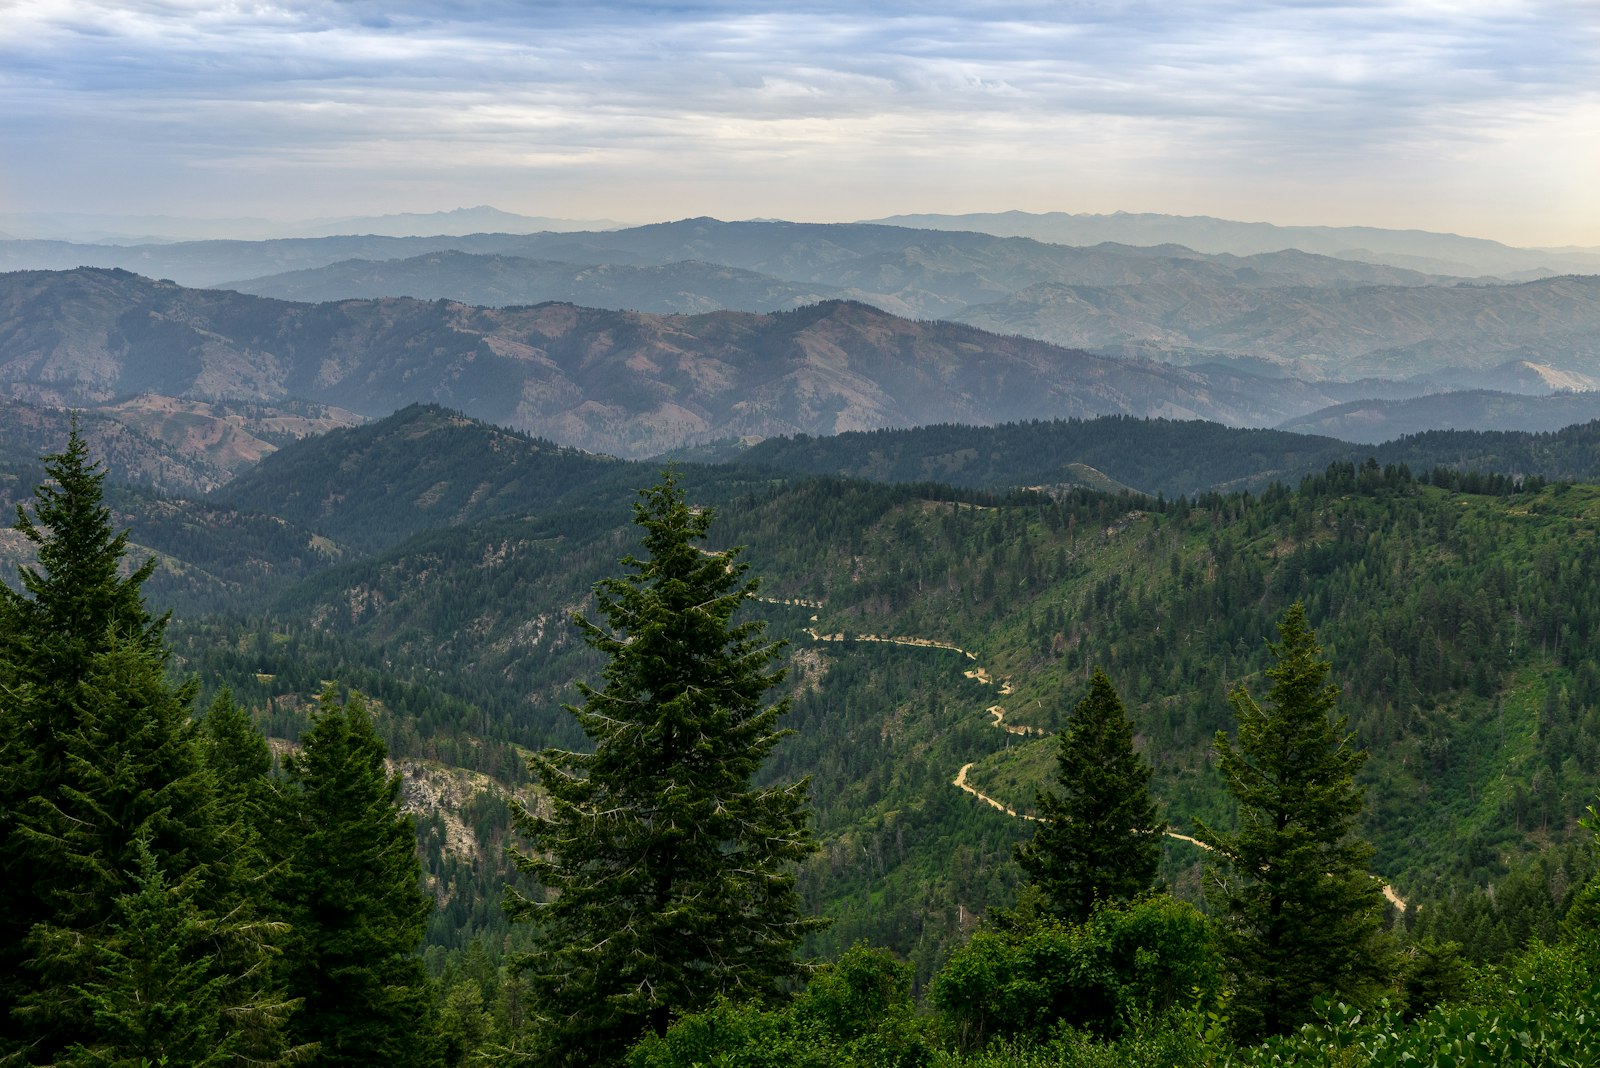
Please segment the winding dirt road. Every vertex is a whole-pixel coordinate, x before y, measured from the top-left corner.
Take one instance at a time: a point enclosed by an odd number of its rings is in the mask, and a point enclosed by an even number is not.
[[[922,637],[877,635],[871,634],[848,635],[842,631],[823,635],[813,626],[805,631],[814,640],[820,642],[868,642],[956,652],[976,662],[976,654],[953,643]],[[1018,811],[975,787],[967,779],[976,762],[968,762],[961,767],[952,781],[953,785],[988,806],[1011,817],[1039,823],[1038,817]],[[1005,723],[1005,708],[999,704],[992,704],[983,711],[993,718],[992,726],[1018,736],[1044,736],[1050,732],[1040,728]],[[985,686],[995,686],[999,696],[1008,696],[1015,692],[1009,680],[1002,679],[997,685],[987,670],[980,665],[965,670],[962,675]],[[1407,911],[1407,903],[1382,879],[1382,894],[1388,902],[1401,912]],[[1165,831],[1166,837],[1210,851],[1210,847],[1193,837],[1170,829]],[[797,598],[773,602],[821,608],[822,601]]]

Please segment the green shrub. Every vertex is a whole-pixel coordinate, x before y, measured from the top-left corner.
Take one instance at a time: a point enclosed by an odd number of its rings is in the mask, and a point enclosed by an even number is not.
[[[1066,926],[1047,920],[1008,931],[983,930],[956,952],[934,980],[930,996],[955,1044],[977,1050],[996,1037],[1019,1037],[1043,1043],[1064,1023],[1103,1038],[1116,1038],[1137,1021],[1158,1019],[1180,1005],[1210,1000],[1220,988],[1219,964],[1209,923],[1194,907],[1165,895],[1152,895],[1122,906],[1100,906],[1085,924]]]
[[[663,1037],[650,1036],[633,1048],[627,1062],[630,1068],[693,1068],[712,1065],[724,1068],[921,1068],[933,1061],[935,1050],[928,1021],[917,1015],[911,996],[912,966],[896,961],[886,950],[855,945],[835,963],[819,970],[805,991],[782,1008],[764,1009],[719,1001],[706,1011],[679,1019]]]

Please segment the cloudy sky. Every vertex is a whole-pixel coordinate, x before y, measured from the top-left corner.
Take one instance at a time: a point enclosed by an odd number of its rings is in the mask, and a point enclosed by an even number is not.
[[[649,221],[703,214],[833,221],[909,212],[1151,210],[1287,223],[1359,224],[1449,230],[1523,244],[1600,246],[1600,0],[1545,3],[1445,0],[1414,2],[950,2],[578,2],[294,0],[271,2],[0,0],[0,209],[296,218],[444,209],[485,203],[533,215]]]

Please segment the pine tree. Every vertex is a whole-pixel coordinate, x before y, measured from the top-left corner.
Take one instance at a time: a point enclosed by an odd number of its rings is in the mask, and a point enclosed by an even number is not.
[[[1067,728],[1060,733],[1057,760],[1057,792],[1041,791],[1037,796],[1038,822],[1033,839],[1016,847],[1016,858],[1031,882],[1044,891],[1050,910],[1069,923],[1086,921],[1097,901],[1128,900],[1151,887],[1158,869],[1165,824],[1148,792],[1153,769],[1133,748],[1133,732],[1115,688],[1103,671],[1095,670],[1088,694],[1077,704]]]
[[[255,726],[248,711],[237,704],[230,689],[224,688],[215,697],[200,722],[201,742],[207,765],[211,768],[220,790],[224,792],[248,793],[265,783],[272,766],[271,752],[266,740]]]
[[[360,697],[341,704],[331,688],[322,693],[312,726],[302,738],[302,750],[285,758],[286,780],[271,835],[274,852],[286,862],[277,897],[281,916],[290,926],[279,967],[284,988],[302,1004],[288,1024],[296,1043],[318,1046],[310,1063],[320,1066],[422,1066],[438,1062],[429,1019],[431,992],[418,955],[432,901],[421,889],[422,876],[413,821],[399,809],[401,778],[385,771],[385,748]]]
[[[24,1063],[54,1063],[69,1050],[119,1050],[117,1035],[97,1029],[111,1020],[98,1012],[91,996],[121,953],[122,911],[151,866],[179,885],[208,887],[204,899],[189,897],[185,922],[207,931],[211,949],[196,989],[213,990],[211,1029],[220,1037],[249,1030],[259,1062],[270,1063],[281,1007],[261,987],[272,928],[257,923],[228,884],[230,844],[219,821],[213,782],[200,754],[190,714],[195,687],[168,681],[162,621],[147,614],[140,588],[152,564],[120,574],[127,535],[113,533],[100,495],[104,474],[94,470],[75,428],[65,453],[46,459],[52,482],[38,489],[34,519],[21,512],[18,528],[38,545],[40,569],[23,569],[23,591],[0,595],[0,692],[12,699],[4,710],[6,819],[0,857],[13,892],[0,951],[4,1046]]]
[[[670,470],[634,507],[646,557],[621,560],[633,573],[596,584],[601,625],[579,615],[575,621],[588,643],[608,657],[603,686],[578,685],[585,703],[568,708],[595,745],[592,754],[547,750],[529,761],[549,800],[536,811],[516,808],[513,819],[532,847],[513,859],[551,893],[540,903],[513,893],[507,909],[541,924],[541,946],[524,960],[545,1063],[586,1065],[613,1061],[647,1030],[662,1034],[672,1020],[722,997],[762,999],[801,969],[791,955],[804,934],[821,923],[799,916],[793,866],[814,850],[808,827],[807,781],[756,788],[750,782],[783,734],[776,725],[788,702],[763,703],[784,672],[771,667],[781,647],[766,641],[760,621],[734,622],[735,613],[759,586],[733,551],[700,550],[713,515],[690,507]]]
[[[228,978],[218,970],[212,949],[213,930],[195,900],[202,892],[195,874],[171,886],[149,846],[149,835],[141,834],[133,844],[138,867],[132,887],[116,899],[114,914],[90,978],[83,985],[84,1004],[95,1026],[82,1029],[89,1038],[74,1043],[60,1063],[65,1065],[180,1064],[200,1068],[239,1062],[244,1035],[223,1033],[221,1009]]]
[[[1353,779],[1367,754],[1351,747],[1345,717],[1334,718],[1338,692],[1301,604],[1294,604],[1278,625],[1280,642],[1271,646],[1278,662],[1265,673],[1274,682],[1264,710],[1241,685],[1229,696],[1238,719],[1238,748],[1220,731],[1215,743],[1220,773],[1239,806],[1240,830],[1224,834],[1200,823],[1196,837],[1213,851],[1208,897],[1223,926],[1222,945],[1235,981],[1234,1020],[1245,1039],[1284,1032],[1307,1019],[1315,996],[1337,994],[1360,1002],[1388,973],[1389,956],[1383,934],[1381,885],[1366,872],[1372,848],[1354,833],[1363,798]]]
[[[37,985],[24,969],[26,935],[35,924],[54,918],[52,871],[40,869],[37,854],[22,840],[25,825],[38,830],[38,810],[56,805],[71,774],[66,750],[80,724],[80,688],[94,658],[114,643],[158,654],[164,620],[151,619],[144,606],[140,587],[155,567],[153,558],[126,575],[121,574],[128,535],[114,532],[101,496],[105,472],[92,462],[74,421],[65,452],[45,457],[47,482],[36,488],[33,515],[18,504],[16,529],[37,547],[38,567],[20,568],[20,592],[0,583],[0,879],[14,891],[0,915],[0,1035],[19,1042],[12,1015],[21,997]]]
[[[291,1047],[285,1023],[300,1003],[282,991],[273,972],[279,945],[287,936],[287,924],[271,917],[278,910],[273,895],[286,861],[269,850],[267,838],[273,824],[275,799],[270,748],[246,709],[236,703],[229,688],[218,693],[198,724],[199,751],[214,783],[218,850],[209,868],[211,892],[207,895],[219,916],[212,928],[217,967],[230,977],[223,994],[228,1024],[223,1037],[252,1065],[299,1061],[310,1049],[304,1045]]]

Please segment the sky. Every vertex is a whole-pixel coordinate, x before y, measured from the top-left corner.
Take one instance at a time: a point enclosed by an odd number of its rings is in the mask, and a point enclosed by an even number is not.
[[[442,210],[480,204],[538,216],[644,222],[693,216],[841,221],[917,212],[1146,210],[1292,224],[1365,225],[1451,231],[1523,245],[1600,246],[1600,0],[1561,2],[1053,2],[603,2],[287,0],[276,2],[0,0],[0,212],[54,211],[289,219]]]

